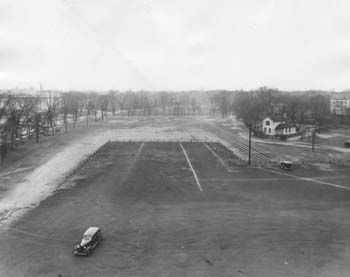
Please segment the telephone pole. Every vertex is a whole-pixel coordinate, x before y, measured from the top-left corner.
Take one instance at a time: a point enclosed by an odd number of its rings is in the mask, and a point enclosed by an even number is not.
[[[248,163],[250,166],[251,162],[251,131],[252,125],[250,122],[249,127],[249,146],[248,159]]]
[[[314,152],[315,139],[316,133],[316,127],[312,134],[312,152]]]

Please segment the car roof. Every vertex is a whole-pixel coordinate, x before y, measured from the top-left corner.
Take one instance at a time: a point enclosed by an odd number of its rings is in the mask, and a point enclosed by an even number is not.
[[[99,228],[97,227],[90,227],[85,231],[84,236],[87,235],[94,235],[98,230],[99,232]]]

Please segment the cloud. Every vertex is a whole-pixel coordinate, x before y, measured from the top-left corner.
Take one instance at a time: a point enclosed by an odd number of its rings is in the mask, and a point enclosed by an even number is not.
[[[0,81],[0,87],[14,86],[21,81],[31,86],[41,82],[46,87],[69,89],[106,89],[110,88],[129,89],[144,89],[251,88],[266,85],[287,89],[331,88],[344,89],[350,87],[348,52],[350,44],[350,5],[347,1],[313,0],[308,1],[288,0],[213,1],[209,0],[178,1],[162,0],[99,1],[87,0],[39,0],[33,1],[3,0],[0,9],[5,16],[0,21],[0,56],[1,72],[11,72],[12,79]]]

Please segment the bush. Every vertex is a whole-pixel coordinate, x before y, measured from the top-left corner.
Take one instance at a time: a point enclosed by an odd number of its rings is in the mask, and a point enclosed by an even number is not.
[[[280,140],[285,141],[288,137],[288,135],[281,135],[280,138]]]

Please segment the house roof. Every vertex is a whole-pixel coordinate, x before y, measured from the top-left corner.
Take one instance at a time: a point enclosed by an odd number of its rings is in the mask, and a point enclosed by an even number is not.
[[[278,130],[278,129],[282,129],[296,127],[296,125],[291,123],[282,123],[278,125],[277,125],[275,129]]]

